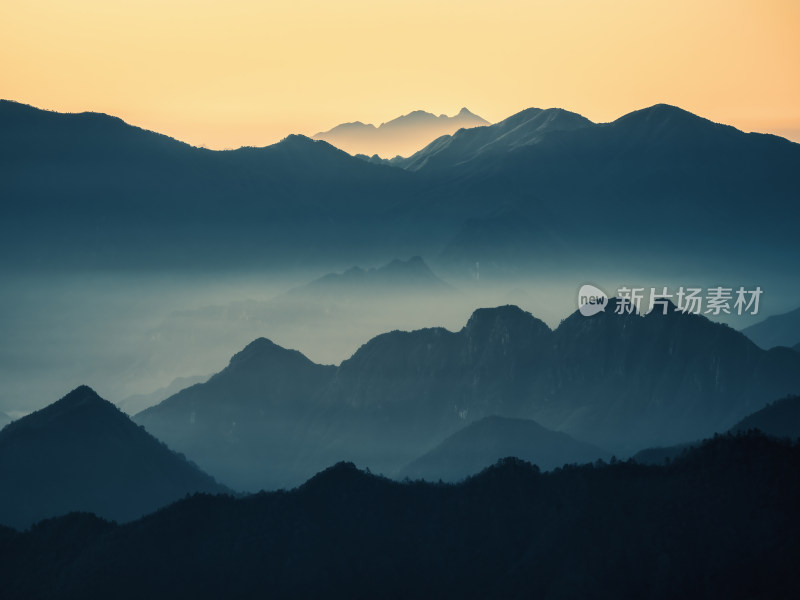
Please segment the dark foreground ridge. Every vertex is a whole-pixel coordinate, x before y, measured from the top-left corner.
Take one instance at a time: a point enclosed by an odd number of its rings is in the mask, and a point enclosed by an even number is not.
[[[197,494],[136,522],[118,526],[82,513],[42,522],[25,533],[0,528],[0,572],[6,597],[91,598],[301,598],[790,598],[800,590],[800,574],[796,567],[800,554],[800,445],[753,433],[715,437],[668,466],[645,466],[631,462],[567,467],[547,474],[518,459],[506,459],[459,485],[395,482],[363,472],[344,462],[326,470],[291,492],[262,493],[242,499]]]

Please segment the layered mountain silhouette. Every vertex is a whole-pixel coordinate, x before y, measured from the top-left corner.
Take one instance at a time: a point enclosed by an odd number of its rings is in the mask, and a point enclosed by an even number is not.
[[[369,156],[378,155],[385,158],[399,156],[409,156],[442,135],[451,134],[461,129],[489,125],[488,121],[472,113],[466,108],[462,108],[457,114],[451,117],[443,114],[438,116],[424,111],[418,110],[376,126],[359,122],[346,123],[339,125],[328,131],[315,134],[312,138],[323,140],[353,155],[359,154]]]
[[[164,267],[220,266],[235,256],[239,265],[262,264],[276,252],[285,256],[287,247],[300,239],[305,252],[336,245],[338,256],[347,255],[349,245],[360,245],[359,238],[372,237],[368,224],[373,217],[380,222],[405,190],[403,170],[367,164],[324,142],[293,134],[271,147],[218,151],[196,148],[167,137],[127,125],[119,119],[96,113],[58,114],[7,101],[0,101],[0,127],[5,132],[0,149],[0,172],[3,197],[2,216],[4,239],[14,244],[15,255],[36,262],[58,258],[73,266],[96,266],[110,260],[119,266],[160,264]]]
[[[175,379],[167,386],[158,389],[148,394],[136,394],[123,399],[117,404],[120,409],[127,414],[132,415],[142,411],[149,407],[157,404],[180,391],[197,383],[204,383],[208,378],[207,376],[194,376],[192,377],[180,377]]]
[[[3,591],[10,597],[87,598],[263,597],[276,598],[523,598],[705,598],[792,597],[797,589],[797,558],[800,554],[800,489],[797,483],[800,447],[757,435],[714,438],[670,466],[655,467],[626,463],[572,467],[545,474],[523,461],[508,459],[457,486],[420,483],[402,484],[359,471],[351,464],[340,463],[315,476],[299,489],[241,498],[195,495],[128,526],[114,525],[88,515],[72,515],[41,523],[25,534],[0,528],[0,554],[3,558]]]
[[[597,269],[620,257],[632,262],[631,247],[649,256],[641,262],[649,269],[669,263],[678,255],[707,269],[711,257],[701,240],[714,239],[717,254],[743,265],[789,266],[781,252],[796,253],[791,226],[778,226],[781,232],[764,243],[772,257],[756,259],[753,253],[735,245],[734,240],[758,238],[778,222],[797,222],[797,206],[791,199],[794,166],[800,164],[800,146],[774,136],[743,133],[731,127],[714,123],[670,105],[656,105],[624,116],[610,123],[594,124],[579,116],[559,109],[530,109],[494,125],[461,132],[436,141],[401,164],[433,185],[451,187],[458,205],[443,199],[438,207],[463,223],[454,234],[442,262],[459,267],[481,261],[485,274],[493,263],[511,266],[526,259],[541,269],[587,264]],[[497,205],[536,227],[522,235],[512,233],[512,241],[524,248],[525,240],[544,240],[542,251],[499,254],[495,248],[508,248],[509,240],[482,223],[492,219]],[[480,226],[474,247],[463,241],[464,215]],[[557,244],[558,252],[547,252],[550,242]],[[750,211],[754,221],[737,218]],[[658,256],[649,252],[657,247],[662,249]],[[748,210],[756,201],[758,210]]]
[[[0,429],[1,429],[6,425],[11,422],[12,419],[9,416],[2,412],[0,412]]]
[[[234,351],[251,341],[256,336],[263,335],[287,345],[298,338],[313,351],[313,360],[325,363],[337,363],[354,352],[365,340],[385,331],[387,322],[405,328],[417,328],[436,323],[437,316],[451,313],[455,301],[460,299],[460,293],[436,275],[421,257],[395,259],[376,268],[352,267],[342,271],[327,274],[268,299],[250,299],[174,311],[156,326],[144,332],[140,354],[149,358],[140,368],[145,372],[171,368],[175,372],[185,372],[192,367],[187,358],[204,363],[194,370],[218,370]],[[183,355],[186,347],[197,348],[189,358]],[[158,402],[144,398],[136,402],[149,402],[139,410]],[[162,400],[181,389],[177,388],[158,400]]]
[[[356,296],[378,292],[379,293],[404,291],[444,292],[452,288],[433,273],[430,268],[420,256],[414,256],[407,260],[396,259],[380,267],[366,270],[356,266],[349,269],[342,273],[331,273],[315,280],[306,285],[290,290],[287,296],[296,297],[345,292],[349,295]]]
[[[800,396],[787,396],[787,397],[768,404],[763,408],[744,418],[729,429],[729,433],[742,433],[757,430],[765,434],[779,438],[787,438],[793,440],[800,438]],[[645,464],[663,464],[667,459],[671,461],[702,442],[698,441],[693,443],[688,443],[665,447],[648,448],[638,452],[634,457],[635,461]]]
[[[304,479],[297,464],[306,445],[314,440],[309,419],[316,409],[321,392],[334,375],[335,367],[314,364],[299,352],[282,348],[264,338],[258,338],[232,358],[228,366],[205,383],[192,386],[135,416],[134,420],[158,438],[184,453],[204,469],[235,489],[256,491],[262,488],[273,488],[299,483]]]
[[[137,426],[111,403],[101,398],[90,388],[83,385],[47,407],[17,420],[0,431],[0,524],[24,529],[37,521],[75,511],[91,512],[107,519],[122,521],[132,520],[194,492],[223,493],[228,490]]]
[[[771,316],[760,322],[743,329],[742,332],[761,347],[767,349],[779,346],[796,347],[800,346],[800,307],[792,311],[778,315]]]
[[[397,476],[432,481],[441,480],[455,482],[477,473],[506,457],[515,457],[536,465],[543,470],[548,470],[568,464],[582,464],[609,458],[608,453],[595,446],[580,442],[565,433],[551,431],[530,420],[492,416],[484,418],[472,423],[449,437],[435,448],[402,469]]]
[[[471,422],[492,416],[531,420],[622,456],[642,448],[688,442],[727,429],[762,404],[764,396],[779,397],[800,390],[800,355],[788,349],[761,350],[739,332],[700,316],[676,312],[672,306],[667,314],[615,314],[616,302],[612,300],[608,310],[589,318],[575,312],[555,330],[515,306],[477,310],[458,333],[436,328],[408,332],[394,331],[373,338],[338,367],[321,366],[265,340],[257,340],[231,361],[229,367],[204,384],[196,385],[136,416],[137,422],[235,489],[255,489],[295,485],[334,460],[345,459],[391,476]]]
[[[287,268],[298,264],[328,270],[337,265],[385,262],[402,255],[441,256],[442,265],[482,262],[482,276],[492,269],[546,267],[553,262],[547,253],[551,240],[570,250],[569,266],[607,265],[621,257],[668,269],[690,259],[697,269],[716,267],[721,256],[725,262],[783,273],[800,258],[794,228],[799,216],[795,200],[800,146],[775,136],[744,133],[671,106],[656,105],[599,125],[561,109],[528,109],[495,125],[463,130],[430,144],[402,165],[370,164],[322,142],[294,135],[270,147],[215,152],[192,147],[101,114],[55,114],[4,100],[0,105],[0,128],[5,132],[0,155],[0,190],[5,198],[0,216],[2,247],[19,257],[18,265],[116,266]],[[524,225],[515,237],[541,239],[540,245],[490,256],[493,246],[506,243],[491,225],[498,208]],[[470,231],[479,231],[474,247],[470,243]]]
[[[569,131],[594,125],[591,121],[577,114],[560,109],[543,109],[529,108],[496,124],[478,128],[460,130],[450,135],[444,135],[406,159],[392,163],[407,169],[416,171],[421,169],[432,170],[459,167],[491,157],[497,158],[519,149],[541,142],[546,135],[553,132]]]

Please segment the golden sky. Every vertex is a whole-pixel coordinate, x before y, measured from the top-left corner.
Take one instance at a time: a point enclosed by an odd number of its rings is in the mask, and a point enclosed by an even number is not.
[[[345,121],[382,122],[417,109],[453,114],[464,106],[494,123],[527,107],[563,107],[601,122],[658,102],[672,103],[703,116],[748,130],[774,132],[800,141],[800,0],[511,0],[475,1],[291,0],[277,2],[266,0],[3,0],[0,15],[0,97],[59,111],[98,111],[120,116],[128,122],[195,144],[216,148],[271,144],[290,133],[313,134]]]

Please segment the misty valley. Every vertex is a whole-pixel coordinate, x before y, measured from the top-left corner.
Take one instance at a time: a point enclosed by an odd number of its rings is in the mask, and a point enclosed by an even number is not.
[[[527,109],[493,125],[464,108],[454,118],[416,111],[379,127],[350,122],[310,138],[294,134],[272,146],[221,151],[195,147],[98,113],[62,114],[4,100],[0,102],[0,330],[0,598],[676,598],[795,598],[800,590],[800,249],[797,240],[800,145],[776,136],[746,133],[662,103],[601,124],[562,109]],[[665,290],[657,309],[630,306],[630,289]],[[369,142],[413,148],[407,156],[385,157],[361,151]],[[705,304],[687,310],[683,289],[705,290]],[[750,304],[737,301],[736,288],[751,291]]]

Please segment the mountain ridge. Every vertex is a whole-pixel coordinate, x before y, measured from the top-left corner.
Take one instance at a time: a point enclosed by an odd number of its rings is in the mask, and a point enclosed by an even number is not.
[[[660,264],[691,256],[698,268],[713,261],[701,252],[711,230],[718,251],[743,268],[767,264],[776,272],[798,256],[792,228],[798,214],[794,196],[800,145],[773,136],[745,133],[672,108],[656,106],[606,124],[596,124],[562,109],[527,109],[498,124],[463,130],[413,159],[425,163],[416,171],[363,160],[322,143],[293,135],[271,147],[218,151],[200,149],[99,116],[87,128],[78,117],[26,108],[24,120],[7,104],[0,106],[0,125],[5,133],[0,170],[0,191],[11,200],[1,207],[0,248],[20,256],[19,270],[31,265],[131,268],[150,265],[213,268],[275,265],[277,255],[319,269],[409,255],[438,256],[468,223],[482,223],[501,205],[514,222],[529,224],[514,233],[513,244],[492,227],[478,228],[484,237],[471,243],[469,234],[434,266],[480,263],[483,276],[536,266],[553,268],[552,245],[565,249],[559,269],[591,256],[600,264],[640,246],[642,262],[659,256]],[[637,206],[644,197],[654,206],[670,206],[655,220],[638,210],[616,210],[612,207]],[[456,153],[453,140],[482,138]],[[753,239],[757,252],[744,252],[738,239]],[[676,229],[683,232],[682,244],[676,247],[671,236]],[[508,246],[508,252],[492,255],[491,248]],[[759,198],[759,212],[749,211],[754,198]],[[73,231],[82,231],[76,244]]]
[[[0,523],[23,528],[39,520],[75,511],[88,511],[110,519],[125,521],[132,520],[193,492],[228,493],[228,489],[136,425],[113,404],[101,398],[89,386],[80,386],[50,405],[13,422],[0,431],[0,478],[5,483],[0,499]]]
[[[532,420],[508,418],[494,415],[474,421],[447,438],[434,448],[404,467],[398,474],[398,478],[423,479],[430,481],[443,480],[449,482],[456,482],[477,474],[506,457],[513,457],[530,463],[545,471],[573,463],[583,464],[611,458],[607,452],[595,446],[580,442],[565,433],[548,430]]]
[[[696,595],[699,586],[705,598],[790,597],[797,581],[795,557],[800,553],[797,476],[800,454],[798,446],[752,434],[716,437],[669,466],[646,466],[625,462],[568,467],[545,474],[523,460],[505,459],[459,485],[393,482],[340,462],[296,489],[237,498],[201,495],[190,496],[129,526],[114,525],[89,515],[72,515],[40,523],[24,534],[0,527],[0,552],[4,557],[4,590],[13,597],[93,598],[256,597],[353,597],[407,598],[420,596],[441,598],[546,597],[556,590],[561,598],[622,597],[684,598]]]
[[[465,107],[452,117],[443,114],[438,116],[422,110],[416,110],[376,126],[358,121],[340,124],[329,130],[313,134],[313,138],[327,141],[354,155],[359,154],[371,156],[378,155],[388,158],[412,153],[444,133],[452,132],[462,128],[486,125],[489,122],[474,114]]]
[[[268,358],[237,374],[232,367],[135,417],[137,421],[219,477],[235,463],[238,480],[222,480],[244,489],[297,484],[333,458],[361,464],[390,475],[469,423],[492,415],[528,420],[623,456],[645,447],[690,441],[729,427],[755,409],[765,395],[775,397],[800,391],[800,356],[792,350],[762,351],[741,333],[700,316],[676,312],[616,315],[613,298],[607,311],[587,318],[576,311],[553,330],[529,313],[512,306],[476,310],[464,326],[455,332],[439,327],[389,332],[373,337],[337,367],[320,365],[301,359],[291,366]],[[247,467],[241,456],[262,456]],[[261,475],[250,471],[256,464]],[[213,438],[200,438],[201,431]]]

